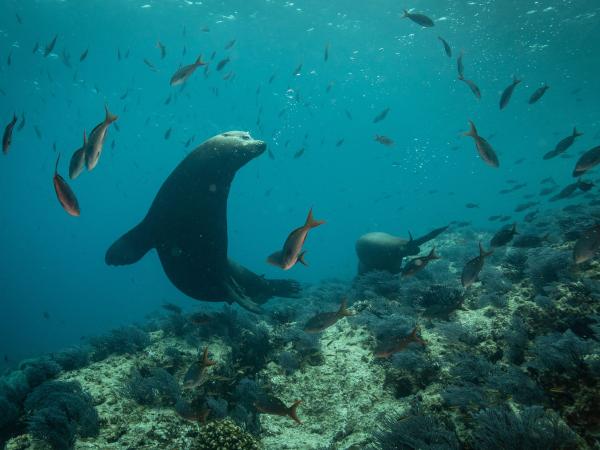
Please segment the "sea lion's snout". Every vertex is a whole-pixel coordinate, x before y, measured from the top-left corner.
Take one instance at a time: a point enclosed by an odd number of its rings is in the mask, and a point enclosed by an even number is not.
[[[267,146],[266,142],[259,140],[255,140],[253,141],[254,147],[254,151],[257,157],[266,151]]]

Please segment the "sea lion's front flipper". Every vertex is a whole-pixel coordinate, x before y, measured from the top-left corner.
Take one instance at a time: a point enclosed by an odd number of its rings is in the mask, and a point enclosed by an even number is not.
[[[234,278],[230,277],[228,282],[224,283],[226,291],[229,297],[238,304],[245,309],[257,314],[261,314],[264,312],[260,306],[254,302],[247,296],[245,294],[243,290],[239,285]]]
[[[111,265],[127,265],[132,264],[140,260],[148,251],[154,247],[152,235],[143,221],[112,244],[106,253],[105,260],[106,264]]]
[[[273,297],[278,297],[295,298],[299,298],[302,288],[301,284],[294,280],[288,279],[264,279],[268,284],[269,288]]]

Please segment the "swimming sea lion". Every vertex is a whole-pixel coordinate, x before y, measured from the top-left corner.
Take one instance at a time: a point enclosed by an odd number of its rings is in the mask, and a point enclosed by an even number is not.
[[[256,303],[263,303],[273,296],[294,297],[298,295],[300,287],[297,282],[290,280],[268,280],[228,259],[227,252],[228,239],[227,230],[227,202],[230,185],[238,169],[265,151],[266,146],[264,142],[252,139],[247,132],[231,131],[210,138],[193,151],[179,164],[162,185],[145,218],[139,224],[116,241],[107,251],[105,260],[108,265],[124,265],[136,263],[153,247],[157,250],[164,272],[175,286],[186,295],[199,300],[236,302],[255,313],[261,311]]]
[[[387,271],[393,274],[397,274],[401,272],[402,263],[403,257],[417,255],[421,252],[419,246],[436,237],[449,227],[445,226],[434,230],[422,237],[414,240],[412,236],[407,240],[382,232],[374,232],[368,233],[362,236],[357,240],[355,248],[359,261],[358,273],[361,274],[374,270],[378,270]]]

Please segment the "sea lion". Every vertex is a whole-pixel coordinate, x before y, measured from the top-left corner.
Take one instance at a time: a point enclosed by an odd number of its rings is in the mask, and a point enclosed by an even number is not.
[[[387,271],[393,274],[401,273],[402,261],[404,257],[418,255],[420,252],[420,246],[439,235],[449,227],[445,226],[434,230],[421,238],[415,239],[409,234],[410,238],[407,240],[382,232],[373,232],[365,234],[358,239],[355,246],[357,255],[359,259],[358,274],[363,274],[370,271],[375,270]]]
[[[136,263],[153,247],[157,250],[164,272],[175,286],[186,295],[198,300],[235,302],[254,312],[261,312],[257,303],[263,303],[273,296],[297,297],[300,289],[299,283],[291,280],[267,280],[227,258],[227,202],[230,186],[237,170],[266,150],[264,141],[254,140],[247,132],[231,131],[210,138],[188,155],[173,171],[162,185],[145,218],[136,226],[116,241],[107,251],[105,260],[108,265],[124,265]]]

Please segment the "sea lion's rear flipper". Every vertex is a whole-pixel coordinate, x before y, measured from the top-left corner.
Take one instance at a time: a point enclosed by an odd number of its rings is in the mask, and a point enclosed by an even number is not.
[[[300,284],[294,280],[284,279],[268,279],[251,271],[245,267],[229,259],[229,264],[231,276],[235,279],[237,285],[243,287],[243,291],[245,295],[251,298],[253,302],[260,304],[264,303],[272,297],[298,298],[302,289]]]
[[[261,314],[264,312],[260,306],[254,302],[247,296],[245,294],[243,290],[232,276],[229,281],[224,283],[226,291],[231,300],[235,301],[238,304],[245,309],[257,314]]]
[[[113,243],[106,253],[105,258],[106,265],[127,265],[132,264],[140,260],[148,251],[154,247],[152,236],[143,222],[136,226]]]

